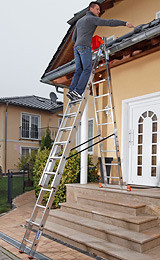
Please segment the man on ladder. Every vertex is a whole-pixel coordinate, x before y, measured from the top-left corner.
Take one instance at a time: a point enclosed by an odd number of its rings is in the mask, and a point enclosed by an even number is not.
[[[29,254],[29,258],[33,258],[36,254],[36,250],[52,205],[53,200],[57,191],[63,172],[66,162],[75,139],[77,129],[90,94],[90,85],[92,81],[92,84],[94,101],[107,95],[110,99],[111,118],[112,122],[102,123],[98,122],[98,116],[96,116],[97,127],[99,139],[99,143],[112,137],[114,137],[116,147],[115,151],[116,151],[117,165],[119,166],[117,149],[116,138],[115,122],[113,114],[111,95],[109,66],[108,53],[104,45],[100,47],[98,51],[92,68],[92,55],[90,46],[92,37],[95,30],[98,25],[105,26],[116,26],[125,25],[129,27],[134,27],[129,23],[116,20],[106,20],[99,18],[100,10],[100,4],[96,2],[91,2],[89,6],[90,10],[85,17],[78,21],[73,37],[75,40],[75,55],[76,71],[71,84],[70,90],[66,95],[74,102],[68,102],[61,124],[59,128],[54,142],[48,159],[39,183],[41,188],[34,208],[20,247],[20,252],[25,252]],[[94,86],[95,86],[97,82],[93,82],[94,75],[102,53],[103,53],[105,61],[107,74],[107,79],[103,79],[102,81],[108,80],[108,93],[97,97]],[[110,123],[113,127],[113,132],[111,135],[103,137],[102,132],[99,128],[103,125],[109,125]],[[103,167],[105,173],[105,167],[104,156],[105,152],[102,146],[100,148]],[[108,111],[109,107],[101,110],[95,107],[96,115],[102,111]],[[42,201],[46,195],[48,195],[48,199],[45,206]],[[107,178],[106,172],[104,175]],[[84,91],[83,97],[81,96]],[[62,153],[59,153],[60,149]],[[120,179],[120,173],[118,178]]]
[[[112,27],[121,26],[128,26],[126,27],[131,28],[135,27],[129,22],[121,21],[122,20],[108,19],[103,19],[99,17],[101,12],[101,4],[96,1],[94,1],[89,4],[89,10],[86,14],[86,15],[77,21],[76,27],[74,31],[72,39],[75,44],[74,46],[75,64],[76,67],[74,76],[71,83],[67,96],[71,101],[79,99],[83,98],[82,97],[82,95],[85,89],[91,73],[92,69],[92,60],[91,43],[92,37],[98,25],[99,26],[108,26]]]

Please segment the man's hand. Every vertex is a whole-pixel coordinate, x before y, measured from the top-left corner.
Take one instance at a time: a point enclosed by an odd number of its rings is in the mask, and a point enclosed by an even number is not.
[[[127,22],[126,25],[128,28],[136,28],[129,22]]]

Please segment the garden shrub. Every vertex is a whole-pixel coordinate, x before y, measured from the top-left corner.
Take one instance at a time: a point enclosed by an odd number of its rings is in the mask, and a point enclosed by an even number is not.
[[[17,166],[20,171],[29,171],[29,174],[32,179],[33,175],[33,170],[35,162],[36,156],[36,152],[34,151],[30,152],[32,153],[25,155],[27,156],[21,156],[19,159]]]
[[[49,125],[46,130],[46,131],[45,135],[42,136],[41,145],[41,150],[42,150],[46,149],[44,148],[51,149],[52,145],[51,134],[49,127]]]
[[[76,155],[67,160],[66,166],[65,166],[61,180],[54,199],[53,203],[53,207],[55,208],[59,207],[59,203],[65,202],[66,200],[66,188],[65,184],[74,183],[79,183],[80,181],[80,154],[76,154]],[[40,189],[40,188],[38,184],[44,169],[50,151],[48,149],[44,149],[46,150],[39,151],[36,157],[36,159],[34,169],[34,178],[35,192],[37,198],[39,193]],[[88,181],[91,182],[98,181],[99,177],[97,174],[97,167],[94,167],[93,162],[92,164],[92,159],[89,155],[88,162],[89,171],[88,177]],[[45,194],[43,202],[45,204],[48,198],[49,194]],[[74,154],[78,151],[74,150],[70,152],[70,155]],[[53,176],[50,180],[48,187],[49,189],[53,178]],[[56,170],[58,163],[57,161],[54,168],[54,172]]]

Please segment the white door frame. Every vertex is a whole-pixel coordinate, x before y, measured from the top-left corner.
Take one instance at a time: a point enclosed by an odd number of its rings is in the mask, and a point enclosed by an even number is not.
[[[148,98],[149,100],[154,99],[152,100],[160,99],[160,92],[156,92],[154,93],[148,94],[141,96],[136,97],[124,100],[122,100],[122,122],[121,133],[122,131],[121,140],[121,158],[122,172],[123,182],[127,182],[125,183],[128,184],[129,177],[129,173],[131,169],[129,169],[129,127],[131,118],[129,118],[130,105],[131,106],[136,105],[137,102],[137,104],[140,102],[146,102]]]

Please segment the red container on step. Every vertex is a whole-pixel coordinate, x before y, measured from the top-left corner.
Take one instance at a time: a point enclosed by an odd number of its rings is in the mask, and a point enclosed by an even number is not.
[[[92,51],[100,47],[100,45],[104,43],[103,39],[99,36],[97,35],[96,35],[92,38],[91,45],[91,49]]]

